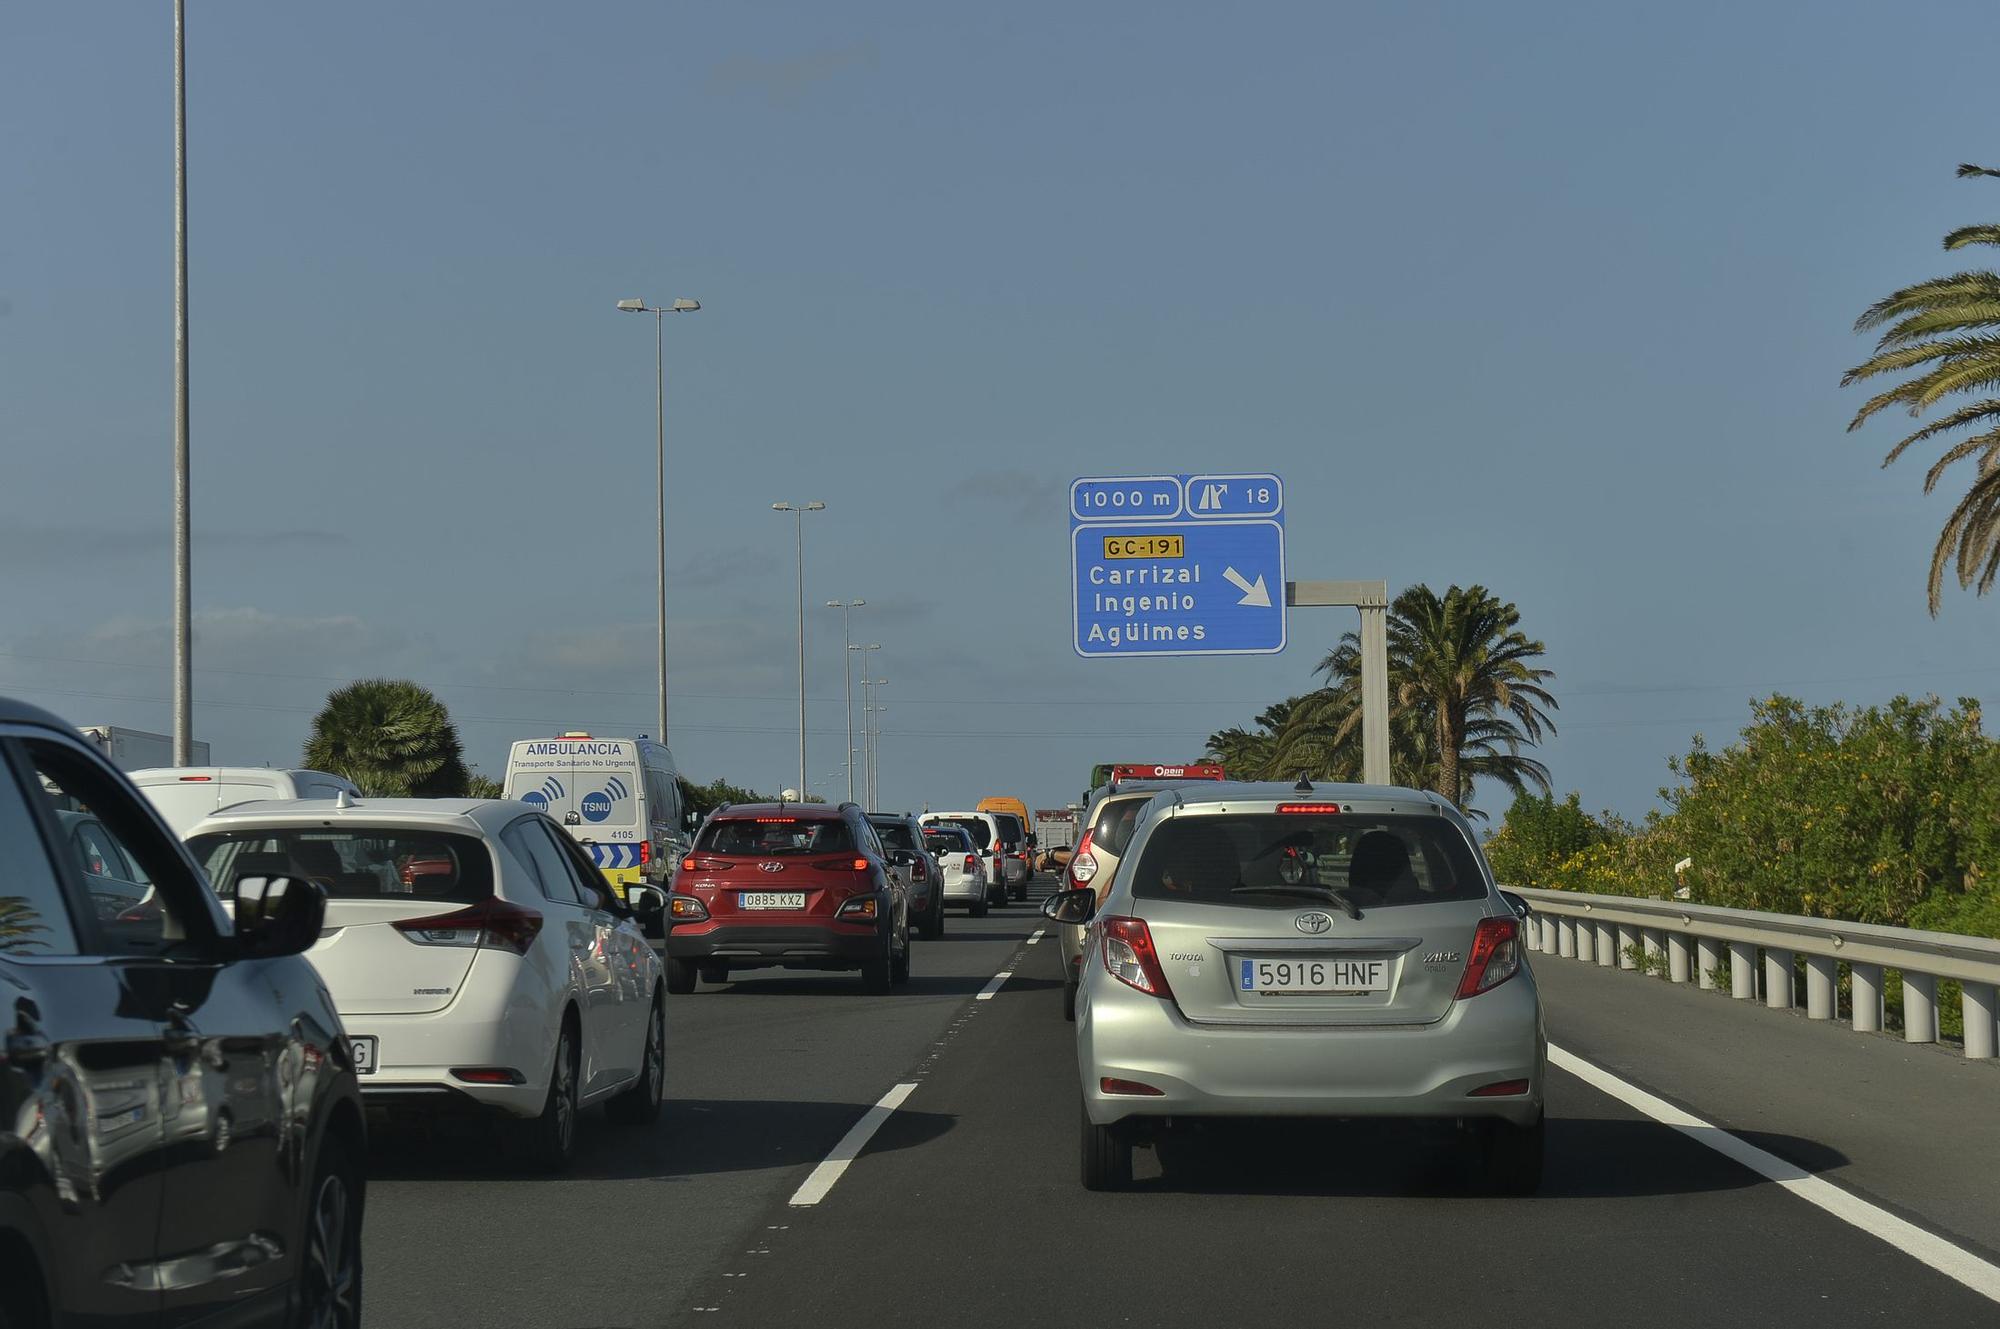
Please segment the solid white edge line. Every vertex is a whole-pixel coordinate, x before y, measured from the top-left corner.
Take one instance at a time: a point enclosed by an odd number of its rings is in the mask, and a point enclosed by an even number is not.
[[[1549,1063],[1653,1119],[1718,1152],[1836,1218],[1872,1236],[1993,1301],[2000,1302],[2000,1267],[1696,1116],[1557,1046],[1548,1046]]]
[[[977,994],[975,999],[981,1001],[990,1000],[1012,975],[1012,970],[1003,970],[996,974],[986,987]]]
[[[810,1207],[823,1200],[872,1137],[918,1085],[913,1082],[897,1084],[860,1118],[793,1194],[789,1202],[791,1207]]]

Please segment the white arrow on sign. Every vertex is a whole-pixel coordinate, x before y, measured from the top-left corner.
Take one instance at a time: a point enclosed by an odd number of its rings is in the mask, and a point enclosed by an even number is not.
[[[1261,573],[1254,582],[1248,581],[1232,567],[1225,567],[1223,576],[1244,593],[1238,604],[1259,607],[1269,607],[1272,603],[1264,577]]]

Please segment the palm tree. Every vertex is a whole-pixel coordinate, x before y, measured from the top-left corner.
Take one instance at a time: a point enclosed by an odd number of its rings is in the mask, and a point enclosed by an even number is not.
[[[1207,741],[1203,760],[1221,763],[1230,776],[1241,779],[1258,779],[1271,777],[1270,765],[1278,735],[1284,729],[1292,708],[1302,699],[1289,698],[1268,707],[1255,718],[1255,729],[1248,730],[1236,725],[1212,734]]]
[[[1844,374],[1842,386],[1906,369],[1922,371],[1864,403],[1848,426],[1850,433],[1890,405],[1903,405],[1913,419],[1952,395],[2000,390],[2000,273],[1980,268],[1903,287],[1873,305],[1856,321],[1856,332],[1883,328],[1873,357]],[[1883,460],[1886,467],[1914,444],[1940,438],[1969,425],[1978,429],[1949,446],[1925,475],[1924,492],[1930,494],[1952,465],[1976,454],[1979,463],[1973,482],[1948,517],[1934,548],[1928,580],[1929,611],[1938,614],[1946,565],[1953,563],[1959,585],[1985,595],[2000,574],[2000,398],[1990,395],[1935,419],[1898,442]],[[1944,248],[1950,252],[1974,245],[2000,245],[2000,225],[1982,224],[1958,228],[1944,237]],[[1961,163],[1958,177],[2000,177],[2000,171]]]
[[[1546,767],[1520,751],[1555,730],[1547,712],[1558,705],[1543,686],[1554,674],[1531,664],[1546,648],[1518,631],[1519,611],[1479,586],[1450,588],[1442,599],[1421,583],[1402,592],[1387,612],[1391,766],[1400,782],[1431,788],[1465,808],[1477,778],[1492,779],[1512,791],[1550,787]],[[1329,685],[1297,701],[1275,743],[1269,775],[1341,780],[1360,778],[1360,652],[1358,634],[1349,632],[1319,664]]]
[[[338,773],[353,781],[366,795],[381,797],[442,797],[463,795],[468,777],[458,734],[444,705],[425,688],[406,680],[361,680],[332,692],[314,722],[302,756],[306,767]]]

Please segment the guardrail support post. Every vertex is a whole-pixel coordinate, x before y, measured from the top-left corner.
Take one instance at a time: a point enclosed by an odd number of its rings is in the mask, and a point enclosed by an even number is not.
[[[1577,959],[1589,964],[1594,961],[1596,927],[1587,920],[1579,920],[1576,927],[1576,937],[1575,946]]]
[[[1717,940],[1706,937],[1696,938],[1697,957],[1696,962],[1698,987],[1705,991],[1715,990],[1718,986],[1715,975],[1722,967],[1722,946]]]
[[[1621,924],[1616,927],[1617,943],[1617,964],[1620,969],[1632,970],[1637,968],[1637,964],[1631,952],[1637,943],[1633,929]]]
[[[1832,957],[1808,956],[1806,960],[1807,978],[1807,1018],[1814,1020],[1831,1020],[1837,1015],[1837,963]]]
[[[1794,974],[1793,953],[1789,951],[1767,949],[1764,954],[1764,981],[1766,1006],[1773,1009],[1790,1009],[1794,1004]]]
[[[1740,1000],[1754,1000],[1757,995],[1757,948],[1753,944],[1733,941],[1729,944],[1732,998]]]
[[[1933,1043],[1937,1039],[1936,998],[1937,981],[1935,976],[1915,973],[1905,970],[1903,974],[1903,1012],[1906,1043]]]
[[[1662,930],[1657,929],[1642,929],[1642,942],[1646,963],[1646,971],[1649,976],[1665,977],[1664,943]]]
[[[1882,1031],[1883,973],[1881,965],[1853,962],[1849,966],[1851,985],[1851,1013],[1853,1029],[1857,1032],[1873,1033]]]
[[[1962,1001],[1965,1057],[1976,1059],[1990,1059],[1996,1055],[1996,1021],[1995,988],[1992,984],[1962,983]]]
[[[1684,933],[1670,932],[1666,935],[1668,966],[1668,976],[1671,982],[1683,985],[1689,981],[1690,959],[1689,937]]]
[[[1617,954],[1615,929],[1609,923],[1599,923],[1594,925],[1595,931],[1595,952],[1597,964],[1602,967],[1612,967],[1619,963]]]
[[[1561,918],[1558,925],[1558,942],[1559,954],[1564,958],[1574,958],[1576,953],[1576,922],[1569,918]]]
[[[1539,938],[1540,949],[1544,954],[1555,955],[1559,954],[1559,940],[1560,920],[1552,916],[1544,919]]]

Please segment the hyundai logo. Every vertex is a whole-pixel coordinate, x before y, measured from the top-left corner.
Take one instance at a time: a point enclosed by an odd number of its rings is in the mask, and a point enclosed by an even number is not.
[[[1331,930],[1333,923],[1331,916],[1324,912],[1310,911],[1296,916],[1295,926],[1300,932],[1311,935],[1323,934]]]
[[[762,862],[758,865],[760,870],[767,873],[775,873],[784,870],[784,864],[779,862]]]

